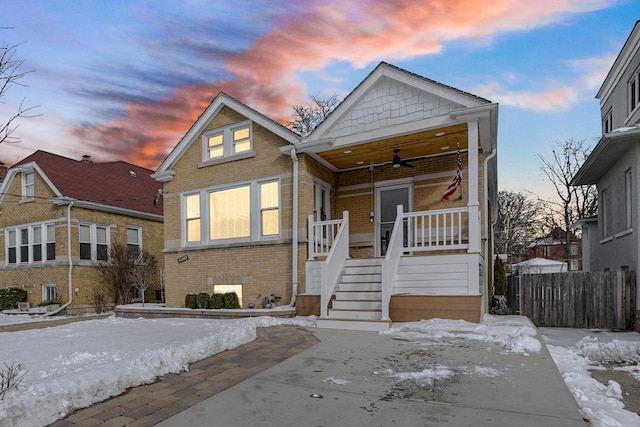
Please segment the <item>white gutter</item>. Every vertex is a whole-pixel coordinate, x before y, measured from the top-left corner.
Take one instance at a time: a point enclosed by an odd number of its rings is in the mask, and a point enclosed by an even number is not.
[[[492,153],[488,156],[484,158],[483,163],[484,187],[484,221],[485,233],[484,252],[487,259],[484,263],[484,276],[487,281],[487,285],[492,286],[488,283],[489,273],[488,269],[489,261],[493,261],[493,253],[489,254],[489,239],[488,235],[490,227],[489,228],[488,217],[489,196],[488,189],[488,163],[497,153],[497,148],[493,147]],[[483,305],[488,308],[490,302],[488,300],[488,289],[487,292],[483,292],[483,298],[487,299]],[[492,219],[492,226],[497,222],[497,214]]]
[[[296,153],[296,148],[292,144],[290,153],[293,164],[293,175],[292,216],[293,214],[292,221],[292,294],[289,306],[295,306],[296,298],[298,291],[298,207],[298,193],[299,181],[298,176],[299,170],[298,159]]]
[[[68,285],[69,299],[67,303],[66,303],[56,310],[51,312],[47,313],[46,316],[54,315],[63,310],[67,307],[70,306],[73,300],[73,285],[72,278],[73,266],[72,255],[71,232],[71,209],[74,203],[72,200],[68,202],[67,209],[67,232],[68,243],[67,241],[69,267],[68,272]]]

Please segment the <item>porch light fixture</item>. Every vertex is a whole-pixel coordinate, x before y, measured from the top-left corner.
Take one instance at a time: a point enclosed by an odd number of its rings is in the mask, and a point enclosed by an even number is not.
[[[451,148],[447,145],[445,145],[441,147],[441,151],[442,149],[443,151],[448,149]]]
[[[348,154],[352,153],[352,150],[344,150],[344,154]]]
[[[360,165],[364,164],[364,161],[360,161],[356,162],[358,165]]]
[[[436,137],[440,137],[445,135],[445,132],[439,132],[435,133],[435,135]]]

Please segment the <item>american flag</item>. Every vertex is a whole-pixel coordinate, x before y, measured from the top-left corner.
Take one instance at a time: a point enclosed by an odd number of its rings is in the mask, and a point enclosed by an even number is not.
[[[456,173],[452,181],[443,195],[440,201],[445,201],[449,199],[457,190],[461,186],[462,182],[462,160],[460,152],[459,144],[458,142],[457,155],[457,168]],[[462,198],[462,194],[460,194],[460,198]]]

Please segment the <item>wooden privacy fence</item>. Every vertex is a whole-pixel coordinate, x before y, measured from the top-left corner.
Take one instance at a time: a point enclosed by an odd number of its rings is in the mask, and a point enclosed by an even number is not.
[[[582,272],[512,275],[508,282],[508,301],[513,312],[527,316],[536,326],[551,327],[598,328],[609,329],[633,329],[635,317],[636,279],[635,272]]]

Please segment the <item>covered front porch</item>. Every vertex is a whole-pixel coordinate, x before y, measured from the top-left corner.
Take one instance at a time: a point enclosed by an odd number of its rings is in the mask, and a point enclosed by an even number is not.
[[[381,239],[384,255],[370,258],[354,258],[350,252],[350,230],[349,211],[344,211],[340,220],[318,221],[309,216],[308,259],[306,263],[307,295],[319,302],[320,308],[318,326],[348,329],[379,330],[388,328],[391,322],[415,321],[428,318],[460,318],[476,322],[480,320],[482,301],[481,279],[484,260],[479,250],[481,241],[479,213],[467,207],[415,212],[403,212],[402,205],[398,205],[396,218],[389,236]],[[305,294],[297,298],[304,304]]]
[[[409,321],[432,317],[459,318],[478,321],[487,308],[492,256],[491,225],[497,198],[497,104],[386,64],[381,63],[311,134],[295,145],[281,148],[294,162],[294,194],[300,194],[300,202],[294,201],[294,208],[299,207],[301,223],[307,222],[307,254],[296,303],[299,314],[319,314],[319,326],[349,327],[349,322],[359,322],[357,329],[386,329],[392,321]],[[293,226],[301,237],[303,228]]]

